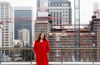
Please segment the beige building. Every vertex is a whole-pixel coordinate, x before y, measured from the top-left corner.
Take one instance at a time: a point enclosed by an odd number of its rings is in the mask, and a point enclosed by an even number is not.
[[[22,47],[23,47],[27,45],[29,45],[30,41],[30,31],[27,29],[21,29],[23,30],[19,30],[18,35],[18,39],[19,39],[21,43],[20,42],[21,46]]]

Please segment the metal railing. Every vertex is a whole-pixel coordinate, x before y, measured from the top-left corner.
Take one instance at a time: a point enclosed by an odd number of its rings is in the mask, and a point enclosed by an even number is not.
[[[32,48],[0,48],[0,57],[1,55],[0,60],[2,62],[19,62],[17,61],[21,62],[25,62],[29,61],[29,62],[34,60],[34,54]]]
[[[50,62],[78,62],[76,61],[81,62],[100,62],[100,48],[86,47],[77,48],[75,47],[76,48],[72,47],[74,48],[69,47],[67,48],[51,48],[51,49],[48,56]],[[33,48],[0,48],[0,61],[3,62],[35,62],[35,57],[34,53]],[[79,59],[80,60],[77,60],[77,56]]]

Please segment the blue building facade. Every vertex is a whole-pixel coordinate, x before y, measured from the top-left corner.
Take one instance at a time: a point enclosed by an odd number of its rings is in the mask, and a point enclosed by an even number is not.
[[[29,46],[33,45],[32,44],[32,11],[31,7],[16,7],[14,11],[14,38],[17,39],[18,39],[18,31],[22,29],[28,29],[30,33],[30,42]]]

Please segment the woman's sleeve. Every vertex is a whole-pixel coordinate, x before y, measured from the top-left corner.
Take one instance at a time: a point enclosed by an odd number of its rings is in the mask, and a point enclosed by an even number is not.
[[[47,47],[46,45],[47,51],[48,53],[50,50],[50,45],[48,41],[47,42]]]
[[[33,49],[36,54],[37,49],[36,44],[38,42],[35,41]]]

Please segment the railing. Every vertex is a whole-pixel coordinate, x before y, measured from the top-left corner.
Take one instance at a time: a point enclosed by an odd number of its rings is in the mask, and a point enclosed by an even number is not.
[[[34,61],[34,56],[32,48],[0,48],[0,57],[1,55],[0,60],[2,62],[19,62],[17,61],[22,62]]]
[[[50,52],[48,56],[50,62],[100,62],[100,48],[91,48],[93,47],[89,48],[86,47],[82,48],[84,47],[80,48],[75,48],[77,47],[73,48],[68,48],[70,47],[66,48],[51,48]],[[33,48],[0,48],[0,61],[3,62],[34,62],[35,61],[35,57],[34,53]]]

